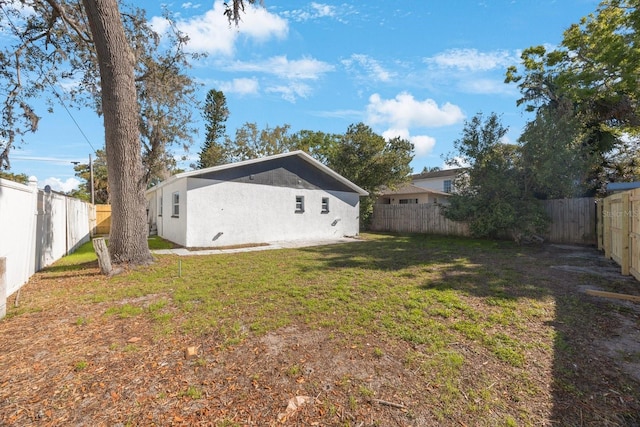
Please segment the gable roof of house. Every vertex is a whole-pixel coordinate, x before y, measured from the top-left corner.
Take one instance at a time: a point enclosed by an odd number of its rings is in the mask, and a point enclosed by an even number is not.
[[[197,177],[211,173],[265,162],[288,157],[297,157],[306,162],[311,166],[319,170],[348,187],[361,196],[367,196],[369,193],[346,178],[339,174],[301,150],[290,152],[232,163],[179,173],[151,188],[146,191],[152,191],[177,180],[182,178],[193,177]]]
[[[448,193],[416,186],[412,184],[406,184],[394,190],[386,188],[382,190],[382,196],[391,195],[416,194],[430,194],[447,197],[452,195]]]
[[[460,172],[464,170],[464,168],[456,168],[452,169],[448,169],[429,172],[424,172],[417,174],[411,175],[411,179],[414,180],[434,178],[438,178],[452,176],[452,177],[456,175]]]

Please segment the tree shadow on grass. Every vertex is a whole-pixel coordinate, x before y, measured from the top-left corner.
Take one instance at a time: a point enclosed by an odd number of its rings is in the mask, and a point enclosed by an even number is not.
[[[415,278],[417,287],[425,291],[455,291],[478,299],[487,306],[504,305],[524,299],[553,309],[553,320],[547,323],[537,322],[536,327],[552,335],[553,357],[550,379],[546,379],[552,395],[552,412],[545,418],[555,425],[579,426],[594,425],[640,425],[640,382],[622,369],[620,360],[608,351],[606,343],[608,339],[621,333],[621,319],[625,317],[630,324],[640,325],[640,311],[588,296],[581,291],[586,286],[612,290],[622,287],[618,280],[591,274],[566,271],[553,268],[559,264],[584,263],[597,268],[600,262],[604,266],[609,263],[592,248],[577,248],[588,255],[584,258],[549,245],[523,247],[512,243],[422,235],[378,235],[368,242],[308,248],[302,250],[320,255],[321,266],[304,268],[331,269],[363,269],[381,271],[397,271],[404,277]],[[629,357],[640,358],[640,353],[632,353]],[[620,276],[619,281],[628,280]]]
[[[414,266],[420,266],[437,263],[453,263],[464,258],[483,251],[484,249],[509,248],[514,245],[509,242],[498,242],[486,240],[476,240],[452,237],[417,235],[395,235],[379,234],[372,240],[367,241],[305,248],[299,250],[321,255],[322,268],[357,268],[373,270],[390,271],[405,269]]]
[[[46,267],[41,270],[42,273],[51,273],[74,272],[97,268],[99,267],[97,260],[71,264],[56,263]],[[87,272],[87,275],[93,275],[93,271],[92,273]],[[99,272],[96,273],[99,274]]]

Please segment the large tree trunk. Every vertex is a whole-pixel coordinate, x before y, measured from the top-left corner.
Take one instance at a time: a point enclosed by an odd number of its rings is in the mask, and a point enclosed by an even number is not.
[[[110,201],[112,206],[111,229],[109,240],[109,250],[114,263],[144,264],[152,261],[147,241],[146,202],[144,195],[143,170],[141,158],[141,145],[138,124],[138,110],[134,77],[134,57],[125,34],[118,7],[117,0],[83,0],[96,49],[101,79],[102,108],[105,128],[105,143],[110,193]]]

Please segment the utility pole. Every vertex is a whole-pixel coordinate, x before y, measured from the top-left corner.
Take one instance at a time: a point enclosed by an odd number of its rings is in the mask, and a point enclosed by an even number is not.
[[[94,181],[93,168],[92,157],[90,153],[89,156],[90,176],[90,184],[91,200],[91,204],[95,206],[94,191]]]

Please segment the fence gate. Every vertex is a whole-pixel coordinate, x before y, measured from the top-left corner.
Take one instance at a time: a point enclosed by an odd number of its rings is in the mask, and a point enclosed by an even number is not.
[[[111,206],[107,204],[99,204],[95,206],[96,210],[96,225],[95,234],[101,235],[102,234],[110,234],[111,216]]]
[[[629,266],[629,243],[630,221],[629,192],[623,193],[615,194],[604,199],[603,215],[604,223],[604,237],[603,235],[605,253],[605,257],[612,259],[621,266],[621,275],[629,275],[630,271]]]
[[[629,208],[628,215],[630,216],[629,235],[629,257],[630,261],[629,272],[638,280],[640,280],[640,189],[631,190],[629,197]]]

